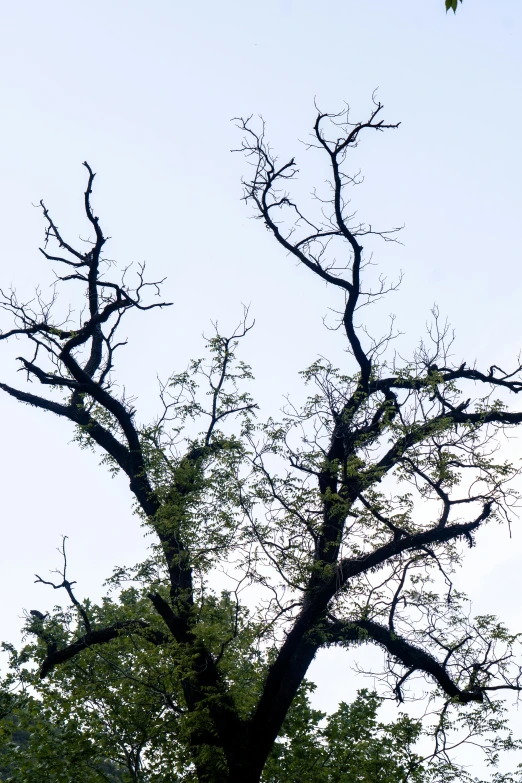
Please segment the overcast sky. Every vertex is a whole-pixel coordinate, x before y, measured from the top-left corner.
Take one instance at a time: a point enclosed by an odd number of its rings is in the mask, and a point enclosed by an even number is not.
[[[156,409],[156,376],[184,368],[189,358],[202,354],[202,334],[216,318],[224,328],[234,326],[247,302],[257,322],[245,350],[258,378],[257,395],[266,413],[277,413],[285,393],[301,395],[298,372],[320,354],[341,357],[339,337],[323,329],[322,316],[339,301],[285,256],[240,200],[244,161],[229,152],[241,139],[230,119],[238,115],[263,114],[273,146],[283,157],[296,155],[305,181],[322,183],[326,174],[319,157],[300,145],[314,122],[314,98],[325,111],[337,110],[349,101],[355,118],[366,117],[376,87],[389,121],[401,121],[400,130],[368,138],[359,148],[355,165],[364,169],[365,183],[353,196],[361,217],[384,229],[404,224],[403,246],[380,245],[374,259],[391,278],[404,271],[403,287],[371,315],[376,329],[393,311],[406,349],[416,344],[435,301],[457,330],[456,358],[509,367],[522,347],[520,238],[522,159],[520,152],[522,49],[522,6],[519,0],[465,0],[455,16],[444,13],[443,0],[292,0],[176,2],[172,0],[92,0],[88,3],[29,0],[1,5],[2,141],[0,153],[1,286],[14,285],[27,295],[39,280],[47,287],[51,276],[37,250],[44,232],[40,213],[31,206],[43,197],[63,231],[73,238],[87,231],[81,211],[85,158],[97,172],[94,202],[106,233],[112,237],[109,252],[121,265],[146,260],[152,276],[166,277],[165,294],[175,307],[136,318],[126,327],[131,344],[121,362],[121,377],[129,393],[136,394],[141,421],[151,419]],[[2,517],[0,637],[16,642],[23,608],[48,609],[57,597],[33,583],[34,572],[45,574],[59,563],[60,534],[68,534],[71,567],[80,594],[98,597],[113,566],[138,561],[145,547],[124,479],[111,479],[92,454],[78,450],[68,424],[0,397],[2,432]],[[461,578],[480,612],[493,611],[522,629],[519,595],[522,530],[514,528],[511,541],[504,528],[481,533]],[[311,671],[321,686],[319,702],[328,709],[353,692],[355,680],[338,652],[321,655]],[[13,381],[16,353],[0,345],[0,378]]]

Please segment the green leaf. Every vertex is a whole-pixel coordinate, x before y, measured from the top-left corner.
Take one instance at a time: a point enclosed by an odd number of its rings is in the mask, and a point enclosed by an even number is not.
[[[445,0],[445,3],[446,11],[450,10],[453,10],[455,14],[458,6],[458,4],[459,0]],[[461,3],[464,0],[460,0]]]

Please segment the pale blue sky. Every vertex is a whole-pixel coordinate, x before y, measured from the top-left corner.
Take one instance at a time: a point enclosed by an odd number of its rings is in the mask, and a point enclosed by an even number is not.
[[[416,343],[434,301],[456,326],[458,357],[503,365],[513,360],[522,346],[520,246],[522,157],[520,151],[522,52],[522,4],[517,0],[465,0],[455,17],[444,13],[443,0],[279,0],[182,3],[171,0],[93,0],[4,3],[0,12],[0,66],[2,90],[2,123],[0,157],[1,282],[29,292],[38,276],[50,281],[37,248],[42,236],[42,221],[31,205],[43,196],[63,229],[73,238],[85,228],[81,218],[84,158],[98,171],[94,202],[111,241],[110,254],[123,263],[146,259],[154,276],[169,276],[165,291],[176,307],[135,320],[127,331],[133,342],[120,367],[128,389],[138,395],[143,419],[153,416],[157,375],[184,368],[188,358],[201,353],[201,334],[213,319],[234,326],[244,301],[250,303],[258,325],[250,340],[250,359],[259,380],[258,394],[266,412],[277,412],[284,392],[299,394],[298,372],[320,353],[337,354],[339,339],[322,329],[321,317],[337,300],[285,257],[240,201],[243,161],[229,152],[240,140],[229,118],[239,114],[263,113],[273,145],[283,156],[297,154],[305,182],[326,178],[316,155],[306,153],[296,139],[306,137],[314,118],[313,98],[330,111],[349,101],[357,118],[365,116],[375,87],[391,121],[402,121],[400,130],[368,139],[357,152],[366,182],[353,197],[362,217],[383,228],[405,223],[402,247],[381,246],[375,259],[390,276],[405,271],[403,288],[371,315],[377,327],[393,311],[407,348]],[[22,608],[47,608],[56,598],[32,583],[32,575],[55,566],[60,533],[70,535],[71,563],[81,594],[99,595],[101,582],[115,564],[133,562],[144,549],[124,479],[111,480],[92,455],[75,448],[68,425],[0,397],[3,442],[2,461],[1,636],[16,639]],[[522,533],[516,530],[512,541],[494,531],[483,534],[486,546],[473,552],[464,577],[481,610],[502,609],[507,619],[522,626],[517,580],[522,549]],[[333,660],[315,667],[328,708],[352,689],[351,675],[331,677]],[[0,349],[0,378],[12,379],[12,351]]]

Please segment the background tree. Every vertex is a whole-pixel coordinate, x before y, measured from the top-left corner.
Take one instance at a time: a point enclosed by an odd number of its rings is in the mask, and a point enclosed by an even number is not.
[[[500,747],[514,746],[493,699],[499,692],[520,690],[520,669],[514,654],[519,638],[490,616],[471,619],[466,598],[452,588],[451,574],[461,558],[461,542],[471,544],[485,523],[508,521],[518,496],[511,485],[519,471],[498,453],[499,436],[522,422],[522,412],[510,410],[505,401],[522,389],[521,366],[507,373],[492,364],[488,371],[450,360],[451,334],[435,312],[433,327],[409,360],[393,352],[394,324],[383,337],[372,337],[359,313],[395,287],[376,275],[360,243],[395,239],[397,229],[385,233],[355,219],[347,193],[359,180],[345,170],[346,158],[365,133],[397,128],[381,119],[382,105],[375,104],[366,122],[352,122],[349,114],[318,114],[308,149],[321,153],[331,176],[324,192],[315,190],[308,208],[298,205],[287,190],[297,174],[295,159],[280,163],[251,119],[238,121],[251,174],[244,182],[246,200],[282,248],[341,297],[337,327],[344,332],[349,358],[340,370],[322,357],[302,374],[312,393],[302,406],[288,406],[281,421],[256,422],[256,406],[247,390],[251,369],[236,357],[239,344],[252,328],[247,313],[232,336],[215,335],[207,341],[208,355],[161,385],[162,414],[150,425],[139,424],[133,402],[115,383],[114,370],[122,321],[129,312],[167,306],[159,297],[160,282],[148,282],[142,266],[132,287],[127,268],[119,279],[103,254],[106,238],[91,203],[94,174],[88,164],[84,208],[93,235],[85,250],[70,245],[42,201],[46,230],[43,256],[61,269],[51,296],[20,302],[14,291],[2,292],[1,307],[15,322],[0,335],[2,341],[25,338],[32,352],[18,359],[28,381],[43,385],[46,395],[0,382],[0,389],[16,399],[72,421],[80,445],[100,452],[109,470],[126,473],[138,513],[154,538],[150,559],[133,568],[118,568],[108,583],[112,591],[99,606],[77,598],[69,576],[64,541],[62,570],[57,580],[36,579],[68,596],[70,606],[47,615],[31,610],[26,629],[37,641],[19,654],[11,650],[12,673],[5,688],[31,686],[63,725],[92,747],[94,737],[104,737],[101,754],[135,780],[163,780],[166,775],[212,783],[258,783],[264,775],[283,775],[276,761],[286,755],[277,743],[302,695],[307,669],[321,647],[375,644],[386,653],[381,679],[399,701],[427,687],[438,702],[434,758],[442,758],[457,741],[455,729],[483,737],[493,762]],[[64,285],[84,288],[85,312],[61,311],[57,292]],[[343,735],[343,707],[323,737]],[[415,779],[400,756],[392,773]],[[39,678],[25,666],[30,659],[39,663]],[[355,762],[356,756],[340,762],[344,774]],[[286,744],[299,754],[291,732]]]

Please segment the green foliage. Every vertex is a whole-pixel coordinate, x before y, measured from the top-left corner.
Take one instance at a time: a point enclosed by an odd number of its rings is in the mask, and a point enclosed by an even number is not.
[[[450,10],[450,9],[454,11],[455,14],[458,6],[458,4],[459,0],[445,0],[446,11]],[[461,4],[463,0],[460,0]]]
[[[375,693],[361,690],[352,704],[341,703],[337,711],[328,717],[310,707],[305,687],[291,709],[283,728],[283,736],[276,744],[263,776],[266,783],[332,783],[397,783],[404,780],[421,783],[429,779],[429,773],[421,758],[413,749],[422,732],[421,724],[403,715],[395,722],[388,724],[379,722],[377,716],[380,700]]]
[[[3,778],[21,783],[94,783],[99,780],[126,783],[195,783],[195,757],[217,771],[226,767],[221,750],[211,742],[216,730],[210,712],[223,699],[221,691],[208,689],[195,710],[187,710],[184,687],[193,681],[199,650],[204,648],[218,663],[237,714],[245,721],[253,712],[278,644],[272,620],[279,606],[249,610],[236,593],[211,591],[206,580],[220,558],[248,556],[249,580],[263,588],[267,560],[295,586],[305,586],[311,574],[309,533],[318,534],[323,503],[341,517],[349,511],[344,497],[328,488],[321,496],[305,475],[267,470],[265,461],[291,455],[310,471],[327,469],[331,476],[358,477],[364,470],[371,439],[361,427],[356,453],[342,466],[335,460],[325,467],[324,451],[317,445],[331,437],[333,409],[340,408],[356,389],[357,379],[345,375],[321,359],[303,373],[304,381],[316,388],[299,413],[254,427],[252,400],[235,385],[252,377],[244,363],[235,369],[229,347],[227,380],[233,387],[210,415],[241,408],[240,433],[196,430],[205,415],[199,378],[214,380],[224,357],[224,340],[216,338],[210,342],[211,362],[193,362],[187,372],[172,377],[162,390],[167,415],[140,432],[147,468],[162,503],[156,518],[143,523],[165,537],[171,531],[189,541],[194,594],[190,610],[195,644],[187,649],[169,636],[159,645],[154,634],[165,636],[165,626],[150,602],[151,591],[169,600],[169,576],[159,545],[152,544],[150,558],[132,568],[119,567],[107,582],[108,594],[98,606],[88,601],[67,609],[57,608],[43,619],[28,616],[29,643],[19,652],[9,646],[10,671],[4,684]],[[378,721],[379,697],[363,690],[352,705],[342,704],[330,717],[310,707],[309,693],[313,686],[304,683],[293,702],[262,776],[265,783],[400,783],[436,783],[468,778],[448,757],[421,756],[417,745],[442,738],[480,739],[486,756],[494,764],[500,752],[518,747],[495,703],[462,713],[448,706],[439,725],[429,726],[403,715],[389,725]],[[410,639],[421,646],[437,642],[453,652],[453,664],[465,669],[477,650],[477,632],[486,656],[498,646],[509,650],[519,641],[491,616],[474,619],[475,636],[469,633],[467,598],[454,590],[448,597],[433,588],[440,562],[419,551],[399,564],[409,581],[402,584],[402,600],[407,611]],[[422,422],[404,417],[398,424],[385,404],[380,421],[381,433],[420,442],[396,471],[398,481],[408,485],[417,470],[432,482],[418,489],[422,501],[428,501],[434,483],[448,492],[460,485],[464,456],[446,447],[451,421],[440,418],[428,431],[430,443],[444,443],[446,448],[423,448]],[[343,546],[353,558],[388,540],[389,528],[378,523],[382,516],[403,531],[416,531],[414,491],[391,494],[380,490],[372,474],[365,494],[369,505],[352,518]],[[147,629],[124,632],[102,647],[92,646],[53,670],[51,677],[41,680],[37,671],[49,653],[49,638],[60,648],[85,634],[85,615],[95,629],[141,621]],[[458,440],[484,483],[495,486],[510,478],[515,468],[476,449],[478,425],[463,427]],[[369,595],[366,576],[350,584],[350,596],[342,598],[353,616],[371,618],[389,610],[388,582],[375,585]],[[441,379],[432,372],[417,396],[429,401]],[[450,543],[444,549],[446,569],[459,562],[459,550]],[[375,417],[372,400],[362,399],[358,414],[362,421]],[[296,430],[305,431],[312,422],[314,437],[292,446]],[[482,399],[477,407],[485,415],[499,404]],[[404,368],[400,382],[412,382],[414,368]],[[254,513],[259,502],[268,510],[264,520]],[[80,441],[91,448],[88,431],[79,431]],[[254,436],[264,438],[256,456],[252,446]],[[174,437],[166,428],[171,414],[176,422]],[[503,672],[510,655],[495,663]],[[194,753],[194,737],[203,738]],[[446,394],[459,393],[448,383]],[[361,631],[360,644],[369,638]]]
[[[117,690],[123,697],[111,704],[108,695],[115,683],[111,673],[105,688],[100,688],[91,671],[88,678],[83,677],[84,694],[78,680],[64,701],[61,688],[42,692],[38,699],[26,695],[14,697],[2,691],[4,707],[0,728],[0,780],[17,783],[196,783],[186,736],[180,725],[173,725],[159,703],[135,689]],[[421,754],[420,747],[426,748],[426,727],[402,712],[394,722],[380,722],[378,715],[382,701],[375,692],[362,689],[351,704],[342,703],[332,715],[311,708],[309,695],[316,687],[306,681],[298,692],[263,772],[262,783],[415,783],[481,783],[447,758]],[[497,751],[489,761],[496,764],[499,751],[517,747],[509,735],[504,738],[505,720],[500,710],[487,724],[480,709],[468,713],[466,721],[476,735],[485,730],[497,732]],[[522,783],[522,774],[495,774],[490,783]],[[451,727],[448,719],[442,729],[449,731]],[[206,753],[216,753],[209,746]]]
[[[80,732],[74,720],[58,723],[54,711],[43,709],[41,701],[25,697],[14,700],[9,713],[4,716],[0,724],[0,780],[15,783],[100,783],[124,783],[129,780],[124,769],[107,761],[86,734]]]

